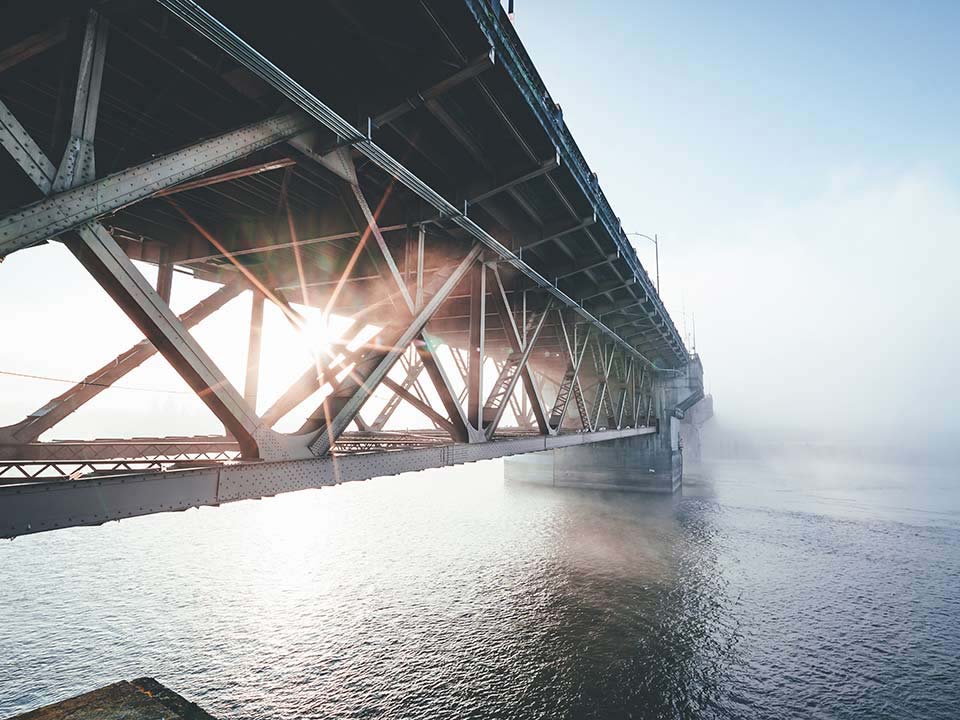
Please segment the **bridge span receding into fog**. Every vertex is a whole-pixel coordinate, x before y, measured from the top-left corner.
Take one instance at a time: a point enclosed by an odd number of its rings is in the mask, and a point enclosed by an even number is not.
[[[673,491],[682,473],[681,432],[696,440],[688,411],[704,397],[701,361],[690,353],[500,3],[478,0],[365,0],[305,7],[287,0],[264,6],[179,0],[104,1],[87,3],[15,2],[0,33],[0,180],[0,259],[54,240],[62,243],[144,334],[139,342],[18,422],[0,428],[0,536],[13,536],[498,457],[534,455],[513,467],[521,478],[565,485],[560,466],[579,468],[595,486]],[[221,435],[41,441],[42,435],[159,352],[225,427]],[[292,327],[306,329],[308,311],[351,321],[275,399],[259,393],[263,314],[265,305],[278,307]],[[189,331],[242,294],[252,298],[244,388],[235,387]],[[175,272],[215,284],[212,294],[178,316],[169,307]],[[416,410],[424,428],[389,429],[399,407]],[[300,413],[298,430],[279,433],[277,423]],[[148,282],[135,261],[155,266],[156,282]],[[36,292],[54,292],[40,276]]]

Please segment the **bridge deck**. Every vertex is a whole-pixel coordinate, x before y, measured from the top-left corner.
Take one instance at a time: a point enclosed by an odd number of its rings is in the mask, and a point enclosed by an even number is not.
[[[7,538],[66,527],[102,524],[109,521],[161,512],[177,511],[247,499],[257,499],[291,491],[329,486],[348,482],[583,444],[656,433],[655,426],[546,436],[531,435],[500,439],[478,444],[446,444],[388,451],[332,454],[318,458],[292,461],[222,464],[198,468],[115,475],[76,480],[28,481],[0,487],[0,537]]]
[[[51,240],[62,241],[147,338],[15,424],[0,428],[0,511],[7,534],[104,520],[84,504],[111,488],[121,517],[133,508],[174,509],[235,499],[220,489],[266,474],[238,496],[327,482],[337,467],[366,467],[357,477],[392,473],[405,459],[430,467],[602,438],[604,432],[646,433],[656,412],[655,378],[690,361],[676,328],[524,47],[499,4],[483,0],[373,0],[306,4],[285,0],[263,5],[210,0],[202,7],[189,0],[104,0],[86,3],[16,0],[5,12],[0,41],[0,259]],[[158,352],[168,361],[226,428],[222,436],[43,442],[40,436]],[[302,332],[307,308],[354,320],[265,411],[257,390],[264,303],[275,305]],[[245,388],[235,388],[189,331],[243,292],[253,297]],[[220,289],[178,317],[169,306],[174,271],[215,283]],[[427,419],[429,429],[397,436],[382,432],[398,403],[414,407]],[[394,395],[373,420],[362,413],[379,387]],[[297,432],[280,434],[273,426],[312,403]],[[151,286],[131,260],[157,265],[157,282]],[[150,488],[148,503],[124,488]]]

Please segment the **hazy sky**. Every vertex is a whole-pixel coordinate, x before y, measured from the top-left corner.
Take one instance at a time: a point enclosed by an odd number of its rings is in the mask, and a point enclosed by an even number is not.
[[[912,442],[931,431],[952,438],[960,432],[960,384],[953,369],[960,354],[960,291],[956,281],[960,257],[960,148],[956,140],[960,93],[955,79],[960,3],[660,3],[517,0],[517,28],[626,229],[660,235],[663,296],[682,331],[682,308],[696,315],[697,340],[720,421],[756,427],[839,428],[886,437],[901,433]],[[136,340],[137,333],[60,245],[16,253],[0,266],[0,304],[5,312],[0,368],[76,379]],[[53,431],[48,437],[218,431],[203,407],[189,394],[110,391]],[[233,302],[217,328],[200,327],[199,335],[236,383],[242,375],[248,299]],[[17,420],[65,386],[0,376],[0,424]],[[179,379],[157,358],[125,379],[125,386],[183,390]],[[205,291],[180,282],[175,289],[175,309],[183,309]],[[653,275],[653,247],[641,240],[637,250]],[[303,357],[285,357],[287,378],[302,370]],[[283,334],[283,323],[275,317],[267,332]]]
[[[634,2],[575,2],[571,0],[517,0],[516,26],[626,229],[660,235],[663,295],[682,332],[682,306],[696,314],[697,343],[720,418],[754,426],[844,426],[868,433],[904,430],[911,440],[928,429],[960,433],[960,385],[955,370],[960,354],[960,146],[957,139],[960,93],[955,77],[960,58],[955,29],[960,26],[960,3]],[[652,245],[638,239],[642,259],[652,273]]]

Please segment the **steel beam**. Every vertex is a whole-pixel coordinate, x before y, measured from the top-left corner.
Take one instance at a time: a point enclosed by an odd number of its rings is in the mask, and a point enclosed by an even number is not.
[[[412,361],[405,357],[400,357],[400,363],[406,373],[400,384],[403,389],[407,391],[413,389],[418,399],[425,401],[426,397],[419,384],[418,378],[424,367],[418,356],[414,351]],[[402,398],[396,394],[392,394],[387,401],[375,419],[370,425],[371,430],[377,432],[383,431],[384,427],[399,405]]]
[[[64,41],[67,36],[67,22],[61,22],[49,29],[30,36],[0,51],[0,73],[10,69],[27,60]]]
[[[495,62],[495,54],[492,50],[476,58],[463,68],[447,78],[423,90],[408,98],[391,109],[381,113],[371,120],[372,127],[378,128],[391,123],[410,112],[420,107],[426,102],[434,99],[450,90],[475,77],[493,66]]]
[[[544,321],[552,306],[552,298],[548,298],[545,309],[527,324],[527,341],[521,349],[510,354],[504,362],[504,366],[492,388],[483,409],[484,432],[489,440],[493,437],[498,428],[504,412],[520,378],[525,375],[529,378],[528,360],[543,327]],[[538,395],[537,401],[543,409]],[[515,336],[519,338],[514,329]]]
[[[433,423],[453,436],[455,432],[454,428],[451,422],[436,411],[424,400],[411,393],[402,384],[397,382],[388,376],[384,376],[381,382],[394,393],[398,397],[404,400],[427,417]]]
[[[35,441],[41,434],[55,425],[156,354],[157,349],[150,341],[145,339],[134,345],[66,391],[31,413],[20,423],[0,429],[0,444],[11,443],[30,443]],[[180,321],[185,329],[193,327],[241,293],[244,287],[240,280],[222,287],[181,315]],[[0,446],[0,457],[6,456]]]
[[[97,218],[148,197],[160,190],[173,186],[252,153],[290,138],[309,127],[309,120],[300,113],[286,113],[252,124],[94,181],[50,195],[45,199],[17,210],[0,219],[0,258],[17,250],[49,239],[70,230],[75,230]]]
[[[483,265],[478,265],[471,270],[471,285],[467,387],[467,416],[472,428],[483,432],[482,411],[484,398],[483,383],[483,375],[486,310],[486,273]]]
[[[174,264],[169,261],[169,249],[165,246],[160,249],[160,258],[157,267],[156,291],[162,300],[169,304],[171,300],[174,268]]]
[[[476,204],[481,203],[501,193],[509,190],[519,185],[546,174],[559,167],[560,163],[559,156],[555,156],[549,160],[541,163],[540,162],[539,166],[532,170],[515,177],[472,197],[467,200],[467,204]]]
[[[634,428],[626,430],[502,439],[480,444],[463,443],[375,453],[329,456],[303,460],[235,464],[203,468],[144,473],[68,481],[58,481],[0,486],[0,537],[7,538],[66,527],[98,525],[114,520],[247,499],[255,499],[308,488],[318,488],[348,482],[519,454],[652,434],[653,428]]]
[[[235,440],[224,436],[173,436],[169,437],[112,438],[88,440],[61,440],[25,443],[14,448],[15,453],[3,457],[6,462],[26,461],[33,462],[47,462],[65,464],[125,459],[144,459],[160,462],[187,460],[197,458],[218,459],[222,455],[229,454],[232,460],[239,454],[239,449]]]
[[[89,181],[96,177],[95,165],[94,140],[107,38],[108,21],[96,11],[92,9],[88,11],[73,109],[70,134],[52,189],[55,194]]]
[[[433,293],[412,319],[395,322],[384,329],[381,334],[387,341],[384,345],[371,347],[358,361],[353,369],[305,422],[298,434],[307,439],[311,452],[318,456],[326,453],[380,383],[403,352],[423,330],[425,325],[447,297],[475,263],[482,250],[482,245],[476,244],[457,265],[446,272],[438,272],[428,284]]]
[[[96,221],[79,226],[76,238],[71,238],[66,245],[70,250],[198,395],[237,440],[244,458],[280,458],[302,456],[305,450],[295,440],[290,441],[277,435],[264,426],[256,415],[173,313],[168,305],[149,284],[103,226]],[[43,170],[53,166],[34,143],[18,142],[17,147],[22,151],[35,151],[39,157],[14,156],[25,170],[41,169],[35,180],[39,188],[45,185]],[[7,120],[5,127],[22,127],[14,120]],[[68,195],[74,190],[66,190],[57,197]],[[80,187],[89,187],[99,185],[95,182]]]
[[[539,286],[544,289],[611,338],[628,352],[650,363],[643,355],[612,331],[547,278],[498,241],[374,142],[364,133],[353,126],[221,23],[192,0],[156,0],[188,26],[209,40],[340,138],[437,210],[445,217],[457,225]],[[621,238],[622,245],[629,246],[625,239]]]
[[[524,346],[523,339],[517,329],[503,283],[498,270],[494,267],[492,271],[495,282],[491,295],[496,310],[500,318],[507,341],[511,347],[514,354],[523,354],[529,349]],[[543,434],[550,434],[554,431],[550,426],[539,389],[525,359],[520,365],[519,374],[523,382],[539,432]],[[544,311],[538,319],[537,336],[548,313]],[[550,308],[554,299],[548,296],[546,307]]]
[[[579,375],[590,339],[590,327],[588,326],[582,345],[578,351],[576,334],[569,333],[562,315],[562,311],[558,310],[561,322],[560,324],[565,342],[564,346],[567,352],[568,362],[568,368],[561,382],[550,416],[550,425],[555,431],[559,431],[565,418],[570,399],[574,398],[579,407],[583,405],[582,390],[579,385]],[[590,430],[589,418],[585,416],[581,409],[581,422],[586,430]]]
[[[191,190],[203,188],[279,169],[295,166],[297,162],[291,158],[279,158],[279,159],[256,163],[247,167],[189,181],[155,192],[153,197],[163,197],[180,193]]]
[[[0,99],[0,144],[11,156],[44,195],[49,193],[56,175],[56,168],[5,104]]]
[[[430,336],[426,333],[422,333],[415,343],[415,348],[448,415],[453,426],[453,438],[460,442],[473,442],[484,439],[481,433],[472,429],[467,416],[439,359],[436,354],[436,347]],[[455,350],[451,348],[455,358],[458,357]]]
[[[633,386],[633,404],[632,408],[633,412],[632,417],[634,426],[640,426],[640,408],[642,400],[643,387],[647,368],[641,365],[638,379],[636,373],[634,374],[635,380]]]
[[[620,428],[623,424],[623,417],[627,401],[628,392],[631,382],[633,370],[633,361],[627,361],[627,367],[624,380],[620,389],[620,394],[615,408],[616,416],[616,427]]]
[[[143,277],[105,229],[96,222],[79,228],[78,239],[67,242],[70,250],[198,395],[237,440],[245,457],[283,457],[286,452],[279,442],[273,441],[268,430],[262,426],[258,417],[154,290]]]
[[[594,353],[594,360],[598,370],[599,377],[599,381],[597,385],[597,394],[594,402],[594,406],[591,413],[593,426],[595,428],[600,426],[599,418],[604,406],[608,389],[609,376],[613,361],[613,354],[611,351],[608,356],[606,347],[600,346],[600,353],[599,357]]]
[[[585,229],[596,222],[596,215],[583,218],[578,222],[573,225],[563,227],[549,232],[540,238],[524,244],[521,247],[521,252],[532,250],[544,244],[561,238],[569,234]]]
[[[378,432],[382,431],[400,403],[401,399],[399,395],[393,394],[388,399],[384,406],[373,421],[369,426],[372,431]],[[404,358],[401,358],[401,363],[404,367],[405,375],[400,384],[406,391],[410,388],[422,369],[422,365],[418,361],[413,363],[404,362]]]
[[[418,311],[422,307],[423,301],[424,270],[425,250],[425,229],[422,225],[416,229],[418,233],[417,246],[416,287],[415,306]]]
[[[396,264],[383,236],[376,220],[358,184],[347,183],[349,188],[344,194],[344,199],[352,213],[359,210],[360,216],[368,229],[373,235],[387,265],[388,269],[400,292],[401,297],[410,313],[413,314],[416,310],[413,300],[410,295],[409,290]]]
[[[265,300],[264,294],[255,289],[252,292],[251,312],[248,343],[248,347],[244,393],[244,398],[251,408],[256,409],[257,405],[260,370],[262,335],[262,328]]]

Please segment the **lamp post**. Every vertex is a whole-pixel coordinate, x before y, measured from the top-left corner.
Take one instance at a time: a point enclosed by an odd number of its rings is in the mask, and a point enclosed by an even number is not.
[[[652,237],[642,233],[632,232],[630,233],[624,233],[628,236],[637,236],[650,240],[655,246],[655,257],[656,279],[656,288],[659,296],[660,281],[659,276],[659,249],[658,238],[656,234]]]

